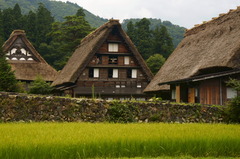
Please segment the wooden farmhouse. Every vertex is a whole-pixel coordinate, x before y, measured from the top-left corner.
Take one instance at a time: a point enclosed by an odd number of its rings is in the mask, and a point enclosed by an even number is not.
[[[45,81],[52,82],[53,82],[57,74],[57,71],[48,64],[35,49],[26,36],[25,31],[21,30],[14,30],[7,41],[5,42],[3,46],[3,50],[6,54],[6,58],[8,62],[11,66],[15,74],[17,80],[29,83],[34,80],[35,80],[38,75],[42,77]]]
[[[165,63],[145,90],[145,92],[151,93],[155,93],[171,89],[171,99],[180,102],[198,103],[207,104],[214,104],[223,105],[228,100],[236,96],[237,92],[233,89],[227,86],[226,83],[231,78],[235,78],[239,79],[240,75],[240,6],[235,10],[231,10],[226,14],[221,14],[220,16],[186,31],[185,37]]]
[[[111,20],[103,25],[87,36],[82,40],[80,46],[75,51],[64,68],[53,83],[53,86],[60,90],[64,91],[64,93],[76,97],[84,96],[89,98],[93,94],[102,98],[111,99],[115,98],[122,99],[127,99],[132,97],[137,98],[145,98],[143,91],[153,77],[153,76],[140,54],[130,39],[123,30],[118,20]]]

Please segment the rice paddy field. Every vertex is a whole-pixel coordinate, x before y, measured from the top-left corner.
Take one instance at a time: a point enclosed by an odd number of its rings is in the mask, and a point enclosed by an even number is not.
[[[138,123],[130,124],[88,123],[0,123],[0,159],[30,159],[48,159],[89,158],[146,158],[181,159],[204,158],[208,159],[215,158],[240,158],[240,125],[214,124],[176,124],[154,123],[143,124]]]

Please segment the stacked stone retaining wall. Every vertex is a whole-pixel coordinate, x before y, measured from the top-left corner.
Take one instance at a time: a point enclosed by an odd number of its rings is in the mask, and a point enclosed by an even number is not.
[[[48,96],[37,96],[25,94],[20,94],[0,92],[0,121],[3,122],[43,122],[47,121],[64,122],[173,122],[188,123],[192,122],[209,123],[215,123],[224,122],[224,107],[210,106],[195,104],[174,104],[167,102],[149,102],[127,101],[110,101],[95,99],[76,99]]]

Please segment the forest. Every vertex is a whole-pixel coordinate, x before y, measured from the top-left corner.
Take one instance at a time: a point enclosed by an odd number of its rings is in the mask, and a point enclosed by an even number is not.
[[[56,20],[52,14],[43,3],[38,3],[38,8],[34,11],[30,11],[25,15],[18,3],[12,8],[3,9],[0,13],[0,39],[1,43],[7,40],[13,30],[18,29],[25,30],[27,37],[44,59],[57,70],[61,70],[62,69],[73,52],[80,43],[83,38],[95,29],[86,19],[85,9],[79,8],[75,14],[69,16],[65,16],[63,21]],[[138,20],[129,21],[125,29],[127,33],[134,43],[152,71],[155,74],[174,49],[173,39],[170,35],[166,26],[161,23],[161,25],[152,24],[150,19],[143,18]],[[123,24],[123,29],[125,25]]]

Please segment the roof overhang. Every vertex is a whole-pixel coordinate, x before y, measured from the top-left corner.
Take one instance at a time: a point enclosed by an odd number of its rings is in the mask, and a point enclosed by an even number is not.
[[[188,78],[186,78],[178,80],[165,82],[160,83],[157,85],[164,85],[168,84],[166,85],[177,84],[191,82],[195,82],[202,81],[206,80],[211,79],[227,76],[238,74],[240,74],[240,69],[232,69],[234,70],[220,72],[216,73],[202,75]]]

